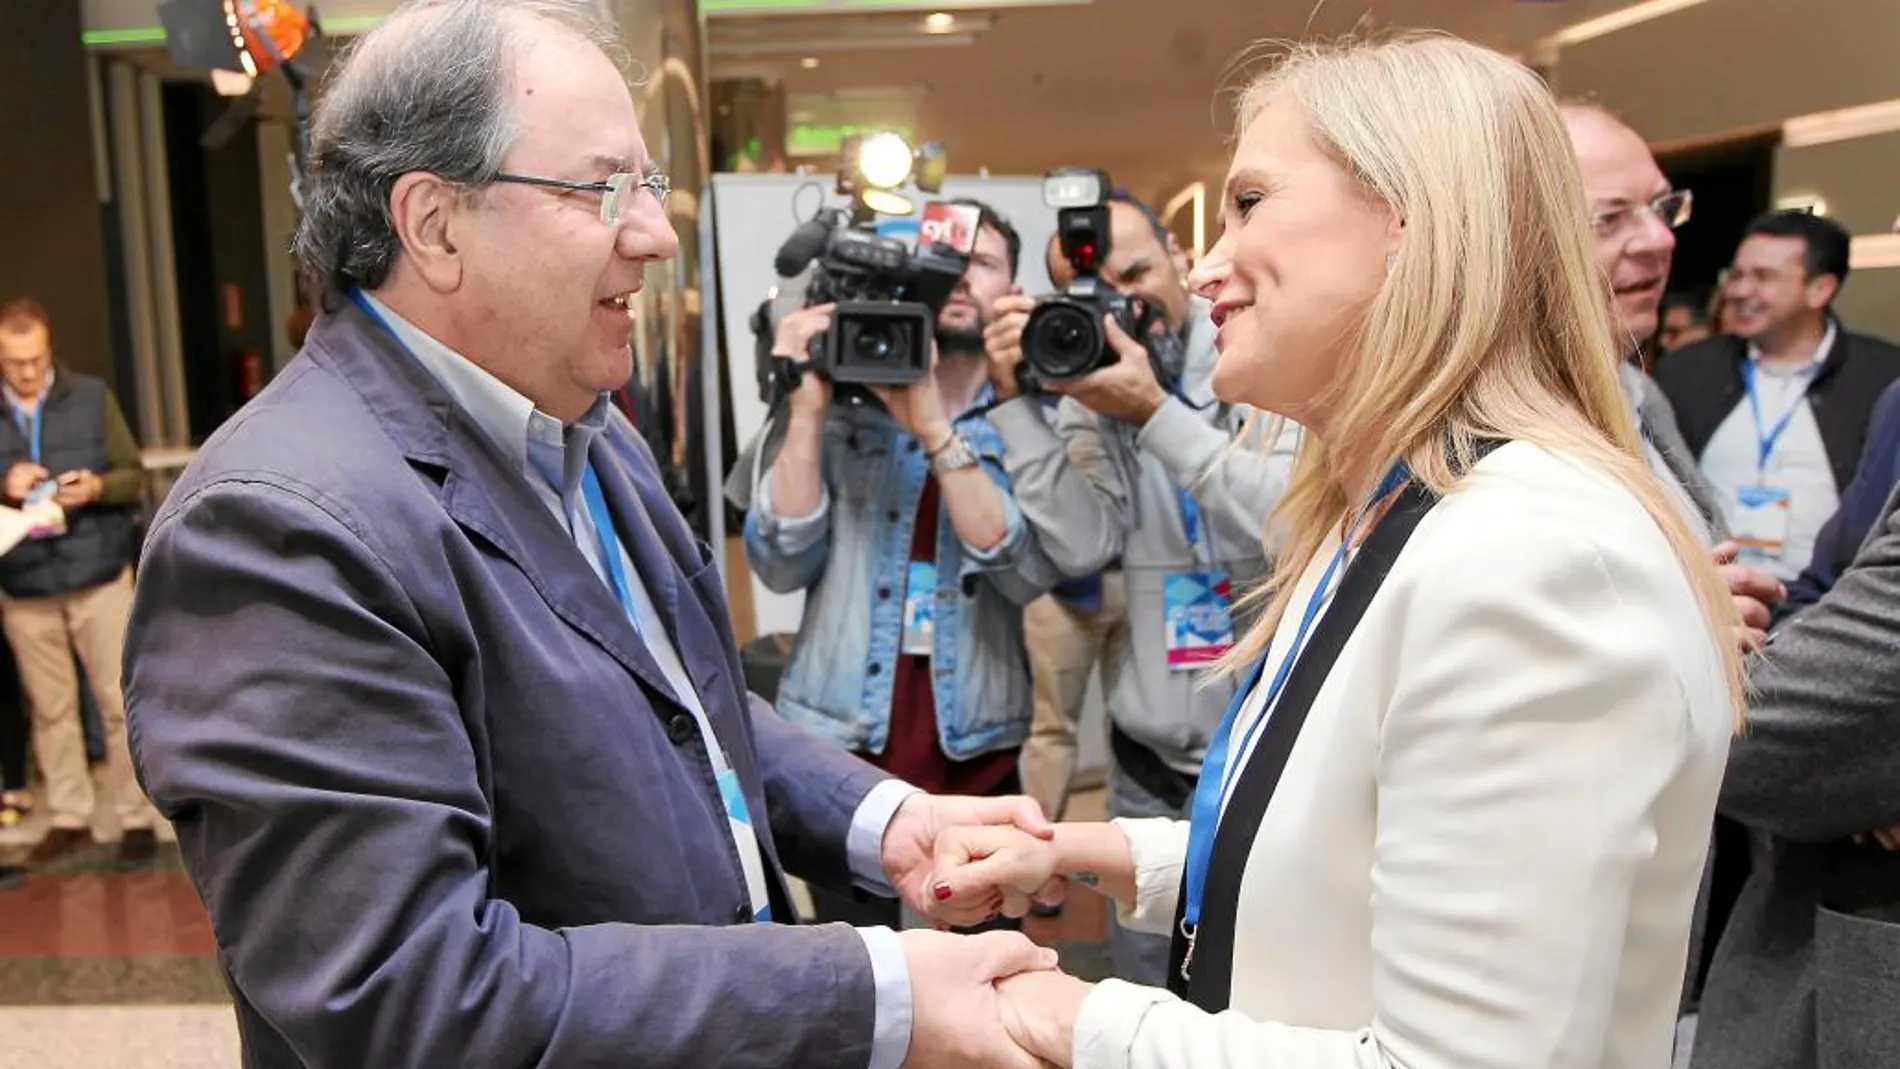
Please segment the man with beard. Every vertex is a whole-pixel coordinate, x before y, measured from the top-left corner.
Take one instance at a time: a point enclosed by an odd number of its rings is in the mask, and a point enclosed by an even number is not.
[[[980,413],[991,399],[982,335],[996,300],[1011,291],[1020,255],[1020,239],[1008,222],[985,204],[964,202],[981,213],[969,268],[939,315],[932,373],[911,386],[871,388],[879,404],[807,372],[787,401],[782,431],[768,426],[756,468],[761,474],[750,496],[744,536],[748,560],[765,586],[779,592],[806,591],[804,618],[776,699],[780,713],[924,791],[979,795],[1011,794],[1020,790],[1017,757],[1030,723],[1031,687],[1023,652],[1022,607],[1060,579],[1018,506],[1002,463],[1002,440]],[[833,321],[833,307],[820,305],[788,314],[778,325],[773,353],[802,363]],[[896,924],[898,903],[846,900],[814,892],[819,919]]]

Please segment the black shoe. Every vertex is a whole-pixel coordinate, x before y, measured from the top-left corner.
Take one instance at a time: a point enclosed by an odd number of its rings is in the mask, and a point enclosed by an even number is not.
[[[54,827],[48,831],[45,837],[34,847],[25,860],[28,867],[36,869],[43,868],[83,850],[91,845],[92,839],[89,830]]]
[[[151,866],[157,858],[157,839],[154,831],[148,828],[126,829],[119,844],[116,861],[119,868],[143,868]]]
[[[0,865],[0,889],[6,889],[23,881],[27,875],[27,870],[16,866]]]

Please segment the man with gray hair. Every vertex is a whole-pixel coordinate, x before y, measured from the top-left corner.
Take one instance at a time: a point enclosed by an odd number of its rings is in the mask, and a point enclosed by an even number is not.
[[[1002,1032],[992,981],[1055,960],[1019,935],[793,926],[780,862],[810,879],[929,901],[933,840],[947,826],[1000,822],[1051,833],[1031,801],[929,797],[800,732],[746,692],[715,562],[669,501],[650,452],[605,397],[630,377],[629,308],[647,267],[676,253],[665,179],[649,162],[611,31],[594,0],[416,0],[357,43],[318,105],[298,254],[327,297],[298,360],[208,443],[152,525],[127,645],[130,734],[143,785],[176,825],[186,865],[208,907],[252,1069],[481,1066],[862,1067],[1034,1064]]]

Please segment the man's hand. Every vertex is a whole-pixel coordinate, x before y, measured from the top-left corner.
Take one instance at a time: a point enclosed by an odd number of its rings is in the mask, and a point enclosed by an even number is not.
[[[1105,316],[1103,321],[1108,342],[1120,357],[1115,363],[1071,382],[1052,384],[1049,389],[1073,397],[1093,412],[1139,427],[1144,426],[1166,400],[1167,395],[1156,378],[1147,348],[1124,332],[1111,316]]]
[[[1021,344],[1024,326],[1038,299],[1016,292],[997,299],[994,305],[992,322],[984,330],[985,353],[990,366],[990,380],[998,400],[1009,400],[1020,395],[1018,372],[1023,359]]]
[[[1731,594],[1740,622],[1734,630],[1738,646],[1745,653],[1762,648],[1766,641],[1766,632],[1772,618],[1772,608],[1786,599],[1786,587],[1772,576],[1760,570],[1736,563],[1741,547],[1730,540],[1714,547],[1713,557]]]
[[[1094,986],[1058,971],[1050,972],[1027,972],[999,981],[995,987],[1000,997],[1002,1021],[1011,1040],[1024,1050],[1057,1069],[1068,1069],[1073,1063],[1074,1027],[1082,1006]]]
[[[1057,967],[1057,954],[1014,932],[996,932],[967,936],[921,930],[900,932],[911,982],[913,1023],[906,1069],[964,1069],[968,1067],[995,1067],[999,1069],[1039,1069],[1042,1063],[1019,1047],[1004,1030],[995,982],[999,979]]]
[[[15,501],[23,501],[33,487],[50,477],[50,471],[39,464],[27,462],[18,462],[8,469],[5,477],[4,490],[7,497]]]
[[[1048,840],[1054,837],[1054,828],[1034,800],[1025,796],[992,797],[936,796],[921,794],[912,795],[901,805],[884,832],[881,847],[882,868],[902,899],[920,914],[929,915],[934,901],[935,853],[939,836],[951,828],[1009,825],[1039,839]]]
[[[59,478],[53,500],[63,508],[70,510],[90,505],[99,499],[103,491],[103,480],[90,470],[81,469],[62,474]]]
[[[870,386],[871,390],[890,412],[899,426],[921,442],[926,449],[934,451],[947,443],[953,432],[936,379],[937,354],[933,342],[929,370],[923,378],[911,385],[894,387]]]
[[[778,326],[772,352],[776,356],[789,358],[804,370],[798,387],[791,397],[791,405],[810,414],[822,414],[832,399],[832,386],[827,380],[810,370],[810,348],[813,340],[827,332],[832,324],[835,305],[823,304],[795,311],[785,316]]]
[[[999,912],[1017,919],[1027,914],[1032,903],[1058,905],[1066,894],[1067,881],[1058,876],[1058,848],[1054,842],[1011,827],[993,826],[947,828],[937,836],[930,916],[940,922],[966,927],[980,923]]]

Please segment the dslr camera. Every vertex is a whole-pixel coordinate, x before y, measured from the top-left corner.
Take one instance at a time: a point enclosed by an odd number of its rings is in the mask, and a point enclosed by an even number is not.
[[[1132,338],[1144,342],[1157,316],[1141,299],[1124,296],[1102,281],[1101,272],[1110,254],[1109,177],[1104,171],[1088,168],[1060,168],[1045,175],[1044,202],[1056,210],[1059,250],[1075,272],[1067,291],[1044,298],[1031,312],[1022,335],[1023,362],[1018,371],[1020,388],[1028,393],[1050,384],[1075,380],[1117,362],[1118,356],[1109,343],[1103,321],[1109,315]]]

